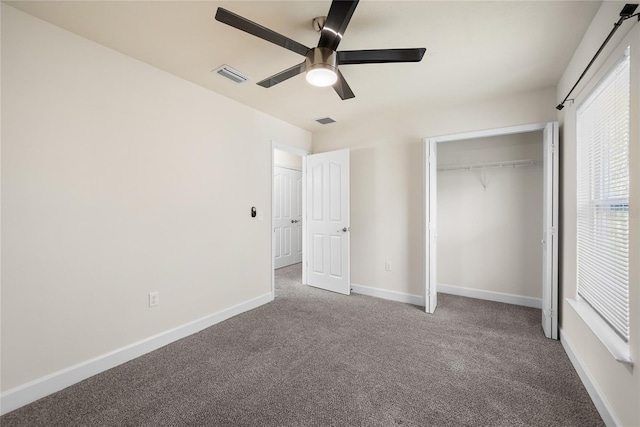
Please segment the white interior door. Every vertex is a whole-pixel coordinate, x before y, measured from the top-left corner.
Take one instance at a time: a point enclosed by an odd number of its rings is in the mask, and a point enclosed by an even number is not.
[[[543,234],[542,239],[543,261],[542,306],[542,326],[546,337],[554,339],[558,338],[558,225],[558,142],[558,122],[550,122],[545,126],[543,140]]]
[[[306,156],[307,220],[306,257],[308,265],[307,272],[308,285],[348,295],[350,294],[350,248],[349,229],[350,225],[349,214],[349,150],[336,151]]]
[[[279,167],[274,167],[274,210],[273,214],[274,232],[274,268],[279,268],[302,262],[302,171]]]
[[[434,314],[437,304],[437,253],[436,249],[437,245],[437,142],[434,140],[427,140],[425,144],[425,172],[428,185],[428,194],[425,207],[426,215],[426,237],[427,241],[426,267],[425,312]]]

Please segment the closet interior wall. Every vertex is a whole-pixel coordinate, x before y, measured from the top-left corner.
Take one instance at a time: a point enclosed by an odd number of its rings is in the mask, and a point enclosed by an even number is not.
[[[542,247],[543,175],[542,171],[543,149],[543,136],[541,131],[442,143],[438,144],[437,209],[438,224],[437,261],[437,282],[441,285],[520,296],[539,299],[542,295]]]

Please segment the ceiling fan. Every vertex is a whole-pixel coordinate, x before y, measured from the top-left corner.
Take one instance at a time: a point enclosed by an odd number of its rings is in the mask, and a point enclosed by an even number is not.
[[[352,1],[333,0],[328,14],[324,23],[316,17],[313,24],[321,27],[318,47],[310,48],[223,8],[218,8],[215,18],[219,21],[306,57],[305,61],[265,79],[256,84],[268,88],[304,72],[308,82],[314,85],[323,87],[332,85],[335,90],[342,100],[354,98],[354,94],[339,70],[339,66],[357,64],[408,62],[421,62],[426,48],[386,49],[368,50],[336,51],[357,5],[359,0]]]

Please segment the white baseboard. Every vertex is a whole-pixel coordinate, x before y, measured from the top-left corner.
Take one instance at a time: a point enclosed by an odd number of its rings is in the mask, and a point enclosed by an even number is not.
[[[613,427],[622,426],[614,411],[598,387],[592,376],[586,369],[581,359],[574,349],[570,342],[564,334],[562,329],[560,329],[560,341],[563,347],[579,376],[589,395],[605,424],[609,427]]]
[[[273,301],[275,295],[271,292],[228,308],[164,332],[81,363],[56,372],[4,392],[0,397],[0,414],[4,414],[56,392],[90,377],[148,353],[173,342],[186,337],[237,315]]]
[[[423,296],[415,295],[394,291],[360,285],[351,283],[351,288],[354,293],[395,301],[420,306],[424,306],[425,302]]]
[[[519,305],[541,309],[542,304],[541,299],[497,292],[479,290],[442,284],[437,284],[437,292],[442,293],[456,295],[473,298]],[[423,296],[410,294],[394,291],[355,284],[351,283],[352,292],[364,295],[421,306],[424,306],[425,301]]]
[[[505,303],[524,306],[541,309],[542,305],[542,302],[540,298],[535,298],[498,292],[490,291],[480,290],[443,284],[438,283],[437,286],[437,292],[479,299]]]

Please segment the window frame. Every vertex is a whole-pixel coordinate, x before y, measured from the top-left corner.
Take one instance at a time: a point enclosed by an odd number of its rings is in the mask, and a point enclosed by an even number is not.
[[[630,50],[630,157],[629,161],[630,179],[629,199],[623,203],[625,209],[630,213],[629,234],[629,325],[630,335],[628,343],[611,327],[606,320],[578,295],[577,277],[578,273],[577,258],[575,265],[576,282],[573,298],[565,298],[569,304],[618,362],[630,366],[634,365],[630,349],[634,346],[634,333],[639,329],[637,323],[638,313],[632,312],[639,309],[633,300],[638,297],[632,293],[634,286],[638,286],[638,280],[640,276],[640,263],[633,258],[639,256],[636,247],[640,241],[640,234],[638,228],[638,219],[636,214],[640,206],[640,190],[638,171],[640,169],[638,131],[638,106],[640,90],[640,79],[638,75],[640,64],[640,30],[634,27],[610,53],[594,75],[584,86],[574,101],[572,112],[574,118],[573,129],[576,141],[576,154],[578,149],[577,120],[577,107],[591,95],[601,82],[613,69],[619,62],[628,47]],[[575,206],[575,253],[577,257],[578,240],[578,226],[577,215],[578,201],[576,193]],[[578,157],[576,155],[574,176],[577,190],[578,178]],[[621,204],[616,199],[615,204]]]
[[[617,289],[613,292],[601,284],[595,287],[591,284],[584,283],[584,288],[581,288],[580,273],[581,236],[600,236],[607,230],[606,238],[587,237],[584,243],[584,248],[591,247],[599,241],[607,246],[612,245],[612,259],[623,260],[613,254],[622,255],[613,241],[623,236],[609,234],[610,227],[606,225],[611,217],[616,217],[623,213],[625,221],[627,245],[629,241],[629,205],[630,187],[629,176],[631,167],[630,160],[630,135],[631,61],[630,49],[629,45],[588,93],[576,109],[576,119],[577,183],[578,230],[586,218],[590,224],[577,237],[578,261],[577,265],[578,277],[577,289],[578,297],[590,305],[593,309],[626,343],[629,338],[629,313],[627,308],[626,312],[614,309],[605,296],[615,298],[613,295],[624,288],[617,288],[618,284],[626,285],[626,302],[629,306],[629,288],[630,284],[628,267],[624,274],[626,280],[613,280]],[[597,120],[592,113],[582,120],[580,114],[582,107],[590,108],[608,101],[597,97],[609,89],[603,87],[604,82],[612,77],[616,80],[609,82],[616,86],[617,78],[613,75],[623,64],[627,65],[626,98],[629,103],[627,107],[627,132],[625,136],[627,141],[626,152],[614,151],[609,147],[596,145],[594,141],[581,141],[579,129],[584,122],[588,129],[598,131],[590,126],[590,120]],[[604,268],[602,260],[596,254],[586,258],[586,264],[582,264],[588,272],[589,282],[601,282],[594,274],[593,267]],[[626,194],[618,196],[620,183],[626,187]],[[603,128],[611,128],[611,122],[598,121]],[[623,182],[613,176],[616,172],[622,172]],[[596,158],[586,157],[590,151],[599,153]],[[586,199],[581,198],[581,188],[589,194]],[[625,262],[629,264],[629,251],[627,247]],[[614,164],[610,163],[611,156],[618,159]],[[597,159],[598,167],[592,164]],[[599,99],[599,104],[593,104]],[[617,116],[607,116],[615,119]],[[621,141],[615,141],[616,146]],[[581,216],[585,211],[587,216]],[[620,165],[624,169],[617,169]],[[615,223],[620,226],[624,223]]]

